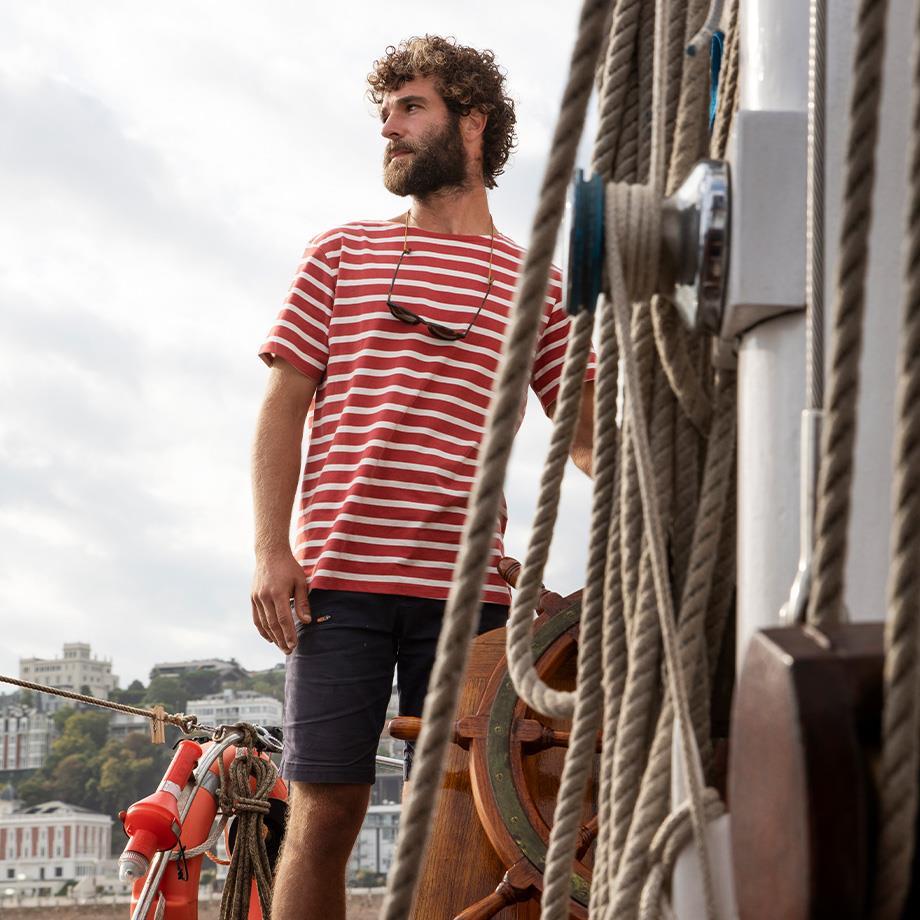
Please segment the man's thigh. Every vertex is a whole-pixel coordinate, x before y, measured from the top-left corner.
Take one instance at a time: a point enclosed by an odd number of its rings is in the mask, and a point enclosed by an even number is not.
[[[399,695],[399,715],[421,717],[431,671],[433,666],[443,616],[444,602],[410,598],[402,601],[399,628],[399,642],[397,656],[397,679]],[[477,635],[506,625],[509,607],[496,604],[483,604],[480,613]],[[414,752],[414,743],[406,742],[406,777],[408,778]]]
[[[314,590],[310,594],[312,623],[297,625],[298,644],[286,663],[282,775],[288,780],[311,783],[374,783],[375,757],[391,691],[396,652],[393,628],[393,604],[383,596],[358,592]]]

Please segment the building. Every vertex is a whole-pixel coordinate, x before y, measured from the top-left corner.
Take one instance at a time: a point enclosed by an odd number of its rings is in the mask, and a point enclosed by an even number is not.
[[[180,677],[190,672],[203,671],[213,671],[220,674],[221,678],[229,680],[242,678],[246,676],[246,672],[235,660],[211,659],[202,659],[174,662],[156,663],[150,671],[150,679],[152,680],[157,677]]]
[[[187,713],[196,715],[200,723],[207,725],[233,724],[239,722],[276,726],[281,725],[283,707],[279,700],[251,691],[238,691],[231,689],[225,689],[221,693],[213,694],[197,700],[189,700],[186,707]]]
[[[41,711],[33,707],[13,704],[0,708],[0,770],[6,771],[19,770],[34,770],[43,766],[48,755],[55,732],[53,720],[47,711]]]
[[[387,804],[385,805],[370,805],[348,863],[347,874],[350,879],[356,879],[360,882],[361,875],[369,872],[384,877],[388,872],[395,856],[396,844],[401,808],[401,804]]]
[[[79,693],[87,693],[98,698],[107,699],[112,690],[118,688],[118,677],[112,674],[112,663],[110,659],[101,659],[92,655],[89,643],[64,643],[63,648],[63,657],[51,659],[29,658],[20,659],[19,678]],[[36,706],[51,711],[68,703],[60,698],[36,693]]]
[[[114,871],[114,860],[110,858],[112,818],[57,801],[52,801],[7,814],[0,814],[0,888],[43,896],[57,894],[66,883],[89,877],[110,876]]]
[[[145,717],[128,713],[114,712],[110,718],[108,737],[112,739],[124,739],[128,734],[138,733],[149,737],[151,721]]]

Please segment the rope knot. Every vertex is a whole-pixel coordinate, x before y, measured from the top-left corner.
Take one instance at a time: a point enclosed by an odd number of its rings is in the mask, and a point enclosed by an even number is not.
[[[270,807],[268,802],[264,800],[246,797],[236,796],[231,806],[233,813],[239,815],[245,813],[258,813],[264,815],[270,813]]]
[[[661,224],[662,203],[658,193],[650,186],[619,182],[607,184],[607,233],[610,240],[615,240],[620,247],[626,290],[632,302],[648,301],[656,292],[658,287],[660,254],[662,245]]]

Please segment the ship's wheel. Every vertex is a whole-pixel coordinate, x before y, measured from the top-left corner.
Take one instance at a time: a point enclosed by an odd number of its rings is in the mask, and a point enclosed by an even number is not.
[[[506,665],[504,628],[483,635],[475,641],[461,697],[440,801],[413,915],[420,920],[483,920],[500,914],[502,920],[537,918],[549,837],[569,728],[568,722],[547,719],[529,708],[516,694]],[[539,675],[558,690],[574,687],[580,608],[580,592],[565,598],[544,590],[534,627],[534,658]],[[587,919],[593,844],[597,829],[593,783],[587,792],[580,839],[571,879],[570,916]],[[397,718],[390,723],[390,735],[407,740],[417,739],[421,724],[419,719]],[[520,567],[514,560],[503,560],[500,570],[513,586]]]

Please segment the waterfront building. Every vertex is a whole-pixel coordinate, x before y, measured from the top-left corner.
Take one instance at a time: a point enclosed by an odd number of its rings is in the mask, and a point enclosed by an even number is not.
[[[58,801],[51,801],[7,814],[0,814],[0,888],[5,892],[24,893],[44,896],[57,894],[67,883],[90,877],[112,876],[115,864],[110,855],[112,819],[108,816]]]

